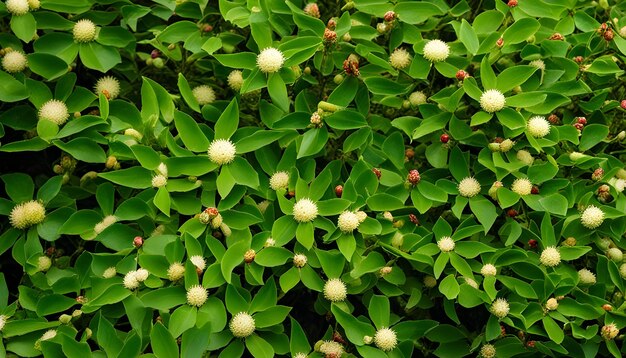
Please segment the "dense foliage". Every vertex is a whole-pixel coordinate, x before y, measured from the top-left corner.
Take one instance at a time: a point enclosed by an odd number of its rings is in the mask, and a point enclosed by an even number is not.
[[[626,2],[614,0],[393,0],[306,1],[284,0],[6,0],[0,4],[0,216],[0,355],[27,357],[275,357],[407,357],[620,356],[624,354],[626,251],[625,136]]]

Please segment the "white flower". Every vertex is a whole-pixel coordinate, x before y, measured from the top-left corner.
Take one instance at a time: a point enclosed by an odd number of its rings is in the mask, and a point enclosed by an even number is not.
[[[227,80],[229,87],[235,91],[235,92],[239,92],[243,84],[244,80],[242,75],[242,71],[238,70],[234,70],[228,75]]]
[[[596,277],[594,273],[589,270],[585,268],[578,271],[579,282],[584,285],[592,285],[596,283]]]
[[[461,196],[466,197],[473,197],[479,194],[481,189],[480,183],[476,179],[472,177],[467,177],[462,179],[458,185],[458,189]]]
[[[543,71],[546,67],[544,61],[540,59],[538,59],[529,62],[529,65],[537,68]]]
[[[187,303],[192,306],[201,307],[206,301],[208,297],[208,293],[207,289],[199,285],[194,285],[189,288],[186,295],[187,299]]]
[[[506,299],[502,298],[498,298],[492,303],[491,307],[491,311],[495,316],[499,318],[503,318],[507,316],[509,314],[510,308],[508,303]]]
[[[612,324],[604,325],[601,329],[601,335],[604,339],[609,340],[611,340],[615,338],[619,333],[619,329],[616,327],[615,323],[610,323]]]
[[[308,222],[312,221],[316,218],[318,214],[318,210],[317,206],[314,202],[307,198],[299,199],[294,205],[293,210],[294,219],[298,222]]]
[[[78,42],[90,42],[94,40],[96,36],[96,25],[91,20],[85,19],[81,19],[75,24],[73,28],[73,32],[74,40]]]
[[[623,260],[623,253],[619,248],[613,247],[614,248],[609,248],[607,251],[607,257],[613,261],[619,263],[621,263]]]
[[[485,264],[481,269],[481,274],[484,276],[494,276],[497,274],[497,270],[495,266],[494,265],[489,263],[490,264]]]
[[[550,311],[556,310],[557,309],[559,304],[556,298],[551,298],[547,300],[546,305],[546,309]]]
[[[355,212],[349,211],[344,211],[339,215],[338,220],[338,227],[342,232],[347,233],[354,231],[358,227],[360,223],[359,218]]]
[[[40,107],[38,114],[39,120],[47,120],[51,121],[60,126],[66,122],[69,117],[68,109],[65,103],[61,101],[53,99],[46,102]]]
[[[160,188],[166,186],[167,184],[167,178],[159,173],[152,178],[152,183],[151,181],[152,186],[156,188]]]
[[[135,273],[135,279],[136,277],[137,281],[142,282],[146,280],[149,276],[149,271],[143,268],[139,268]]]
[[[216,229],[218,229],[223,223],[223,219],[222,215],[218,213],[212,220],[211,218],[210,224],[211,228]]]
[[[552,246],[549,246],[544,249],[541,254],[540,259],[541,264],[542,264],[549,267],[554,267],[558,265],[561,261],[561,256],[559,251],[556,247]]]
[[[26,56],[22,52],[18,51],[12,51],[7,53],[6,53],[2,59],[2,66],[6,72],[11,73],[15,73],[22,72],[28,65],[28,60]]]
[[[124,135],[131,136],[135,138],[136,140],[141,141],[143,137],[143,135],[138,131],[132,128],[131,128],[124,130]]]
[[[626,180],[622,179],[616,179],[612,184],[617,191],[619,192],[623,192],[626,187]]]
[[[526,166],[530,166],[532,165],[534,161],[534,157],[528,151],[524,150],[519,150],[516,155],[517,159],[523,162]]]
[[[327,357],[340,357],[342,356],[344,352],[344,348],[343,347],[340,343],[333,341],[325,341],[320,345],[319,350],[319,352],[323,354]]]
[[[130,290],[133,290],[139,287],[140,282],[137,279],[136,275],[136,271],[133,270],[128,272],[125,276],[123,280],[124,287]]]
[[[411,56],[404,48],[398,48],[393,51],[389,57],[389,61],[392,67],[399,69],[403,69],[407,67],[411,64]]]
[[[511,186],[511,190],[519,195],[523,196],[531,194],[533,185],[532,184],[529,179],[525,178],[519,178],[515,180],[514,181]]]
[[[160,163],[156,170],[158,174],[160,174],[166,177],[168,176],[168,169],[165,163],[161,162],[163,163]]]
[[[45,217],[45,209],[41,202],[33,200],[16,205],[12,210],[9,217],[10,222],[12,226],[18,229],[25,229],[31,226],[36,225],[44,221]]]
[[[185,271],[185,267],[179,262],[174,262],[168,267],[167,274],[169,280],[172,281],[177,281],[181,279],[184,275]]]
[[[217,139],[212,141],[208,149],[208,155],[210,160],[216,164],[221,165],[230,163],[234,160],[236,153],[236,147],[230,140],[226,139]]]
[[[6,0],[5,4],[8,12],[14,15],[19,16],[24,15],[29,12],[30,9],[29,4],[27,0]]]
[[[2,331],[3,330],[8,318],[6,315],[0,315],[0,331]]]
[[[583,226],[589,229],[594,229],[598,227],[603,223],[605,214],[601,209],[593,205],[589,205],[583,212],[581,216],[581,222]]]
[[[426,43],[423,50],[424,54],[424,58],[432,62],[437,62],[446,60],[448,58],[450,51],[448,44],[438,39],[434,39],[436,40],[431,40]]]
[[[487,112],[492,113],[499,111],[504,108],[506,101],[505,97],[499,90],[495,89],[491,89],[486,91],[481,95],[480,100],[480,105],[483,110]]]
[[[626,264],[622,264],[621,266],[620,264],[619,271],[621,277],[622,275],[622,278],[626,278]]]
[[[514,146],[515,142],[510,139],[506,139],[499,143],[499,148],[501,152],[508,152]]]
[[[106,76],[99,79],[94,87],[94,92],[98,95],[103,92],[107,98],[111,100],[117,98],[120,92],[120,84],[118,80],[114,77],[110,76]]]
[[[421,91],[414,91],[416,92],[411,93],[409,97],[409,101],[412,106],[416,107],[427,102],[427,96]]]
[[[111,266],[104,270],[102,277],[106,279],[111,278],[116,276],[117,272],[116,268],[113,266]]]
[[[289,174],[284,171],[280,171],[275,173],[270,177],[269,183],[272,190],[287,189],[289,184]]]
[[[264,242],[264,247],[271,247],[275,246],[275,242],[276,243],[274,239],[270,237],[271,238],[266,239],[265,244]]]
[[[549,134],[550,130],[550,124],[544,117],[540,116],[534,116],[529,119],[527,126],[528,133],[532,136],[536,138],[541,138]]]
[[[46,272],[51,267],[52,263],[51,259],[47,256],[41,256],[38,258],[37,269],[40,272]]]
[[[397,336],[394,330],[387,328],[382,328],[377,331],[374,337],[374,342],[376,346],[380,349],[384,351],[390,351],[394,349],[397,345]]]
[[[256,60],[258,66],[262,73],[274,73],[279,71],[285,62],[285,58],[282,52],[275,48],[270,47],[261,51]]]
[[[198,270],[203,271],[206,267],[206,261],[203,256],[198,255],[194,255],[189,258],[189,259],[192,263]]]
[[[489,344],[486,344],[482,346],[480,350],[480,356],[483,358],[492,358],[496,357],[496,349],[493,345]]]
[[[437,244],[439,248],[442,252],[449,252],[455,249],[455,243],[454,241],[451,237],[447,236],[445,236],[440,239],[437,243]]]
[[[369,336],[365,336],[364,335],[363,340],[365,344],[369,344],[373,343],[373,337]]]
[[[39,9],[41,5],[40,0],[28,0],[28,3],[31,10],[35,10]]]
[[[100,222],[95,225],[94,227],[94,231],[96,235],[100,234],[103,231],[108,227],[115,223],[118,219],[113,215],[108,215]]]
[[[293,258],[293,263],[295,267],[300,268],[304,267],[306,264],[308,260],[306,255],[302,254],[295,254]]]
[[[233,316],[229,324],[230,331],[235,337],[240,338],[244,338],[250,336],[254,332],[256,327],[254,318],[249,314],[245,312],[240,312]]]
[[[466,277],[464,277],[465,283],[472,287],[476,289],[480,288],[479,287],[478,283],[472,278]]]
[[[201,85],[193,88],[192,92],[197,101],[199,105],[203,106],[204,105],[209,104],[215,101],[216,97],[214,90],[210,86],[206,85]]]
[[[323,291],[324,297],[329,300],[333,302],[339,302],[345,300],[347,296],[347,289],[345,283],[341,279],[337,278],[332,278],[327,281],[324,286]]]
[[[299,352],[294,355],[293,354],[293,358],[307,358],[307,354],[302,352]]]

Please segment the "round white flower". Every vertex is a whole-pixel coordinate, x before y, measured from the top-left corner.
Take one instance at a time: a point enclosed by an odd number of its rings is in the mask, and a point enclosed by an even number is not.
[[[607,251],[607,257],[613,261],[619,263],[621,263],[623,260],[623,253],[619,248],[613,247],[614,248],[609,248]]]
[[[135,273],[135,279],[136,277],[137,281],[142,282],[146,280],[149,276],[149,271],[143,268],[139,268]]]
[[[554,267],[558,265],[561,261],[561,256],[559,251],[556,247],[552,246],[549,246],[544,249],[541,254],[540,259],[541,264],[542,264],[549,267]]]
[[[28,65],[28,60],[26,56],[22,52],[18,51],[12,51],[5,54],[2,60],[2,66],[6,72],[11,73],[15,73],[22,72]]]
[[[505,107],[506,100],[503,94],[499,90],[495,89],[491,89],[486,91],[481,95],[480,100],[480,105],[483,110],[489,113],[493,113],[501,110]]]
[[[406,68],[410,65],[412,60],[411,56],[404,48],[398,48],[393,51],[389,57],[389,61],[392,67],[396,69],[402,69]]]
[[[274,73],[279,71],[285,62],[285,58],[282,52],[275,48],[270,47],[263,50],[260,53],[257,57],[256,63],[260,70],[264,73]]]
[[[100,234],[103,231],[108,227],[115,223],[118,219],[113,215],[108,215],[100,222],[95,225],[94,227],[94,231],[96,235]]]
[[[547,121],[545,117],[539,116],[534,116],[529,119],[527,126],[528,133],[532,136],[536,138],[541,138],[549,134],[550,130],[550,125],[549,121]]]
[[[550,311],[556,310],[557,309],[559,304],[556,298],[551,298],[547,300],[546,305],[546,309]]]
[[[41,4],[40,0],[28,0],[28,3],[31,10],[36,10],[40,8]]]
[[[519,195],[523,196],[531,194],[533,185],[532,184],[529,179],[525,178],[518,178],[513,182],[511,186],[511,190]]]
[[[117,272],[116,268],[113,266],[111,266],[104,270],[102,277],[106,279],[111,278],[116,276]]]
[[[382,328],[377,331],[374,337],[374,342],[376,346],[380,349],[384,351],[390,351],[394,349],[397,345],[397,336],[394,330],[387,328]]]
[[[323,354],[327,357],[340,357],[342,356],[344,352],[344,348],[343,347],[340,343],[333,341],[325,341],[320,345],[319,350],[319,352]]]
[[[512,149],[515,143],[515,142],[510,139],[506,139],[499,143],[499,150],[502,152],[507,152],[511,149]]]
[[[236,148],[234,144],[230,140],[224,139],[217,139],[212,141],[208,149],[208,155],[210,160],[218,165],[222,165],[230,163],[234,160],[236,153]]]
[[[284,171],[280,171],[275,173],[271,176],[269,183],[272,190],[287,189],[289,184],[289,174]]]
[[[349,211],[344,211],[339,215],[338,220],[338,227],[342,232],[347,233],[354,231],[358,227],[360,223],[359,218],[355,212]]]
[[[329,300],[333,302],[339,302],[345,300],[347,297],[347,289],[345,283],[341,279],[337,278],[333,278],[328,280],[325,284],[323,290],[324,297]]]
[[[231,71],[227,78],[228,86],[236,92],[239,92],[243,84],[244,80],[242,75],[242,71],[238,70],[234,70],[232,71]]]
[[[581,216],[581,222],[583,226],[589,229],[594,229],[598,227],[603,223],[605,214],[601,209],[593,205],[589,205],[583,212]]]
[[[486,344],[482,346],[480,350],[480,356],[483,358],[492,358],[496,357],[496,349],[493,345],[489,344]]]
[[[99,79],[96,83],[94,87],[94,92],[98,95],[102,93],[110,100],[117,98],[120,92],[120,84],[118,80],[114,77],[110,76],[106,76]]]
[[[438,39],[434,39],[436,40],[431,40],[426,43],[424,47],[424,58],[432,62],[436,62],[443,61],[447,59],[450,53],[450,49],[448,44]]]
[[[438,241],[437,244],[439,248],[442,252],[449,252],[455,249],[455,243],[454,241],[451,237],[447,236],[445,236]]]
[[[185,267],[179,262],[174,262],[168,267],[167,274],[169,280],[172,281],[177,281],[183,278],[185,271]]]
[[[357,211],[355,213],[359,222],[359,224],[363,222],[368,218],[367,213],[361,210]]]
[[[622,179],[616,179],[612,184],[617,191],[619,192],[623,192],[626,187],[626,180]]]
[[[534,161],[534,157],[528,151],[524,150],[519,150],[516,155],[517,159],[523,162],[526,166],[530,166],[532,165]]]
[[[124,287],[130,290],[133,290],[139,287],[140,282],[137,279],[136,275],[136,271],[132,270],[127,273],[126,274],[123,280]]]
[[[13,209],[10,214],[9,219],[12,226],[18,229],[25,229],[31,226],[36,225],[44,221],[45,217],[45,209],[41,202],[33,200],[16,205]]]
[[[13,15],[19,16],[24,15],[29,12],[30,9],[29,5],[28,0],[6,0],[5,5],[7,9],[7,11]]]
[[[194,255],[189,258],[189,259],[192,263],[198,270],[203,271],[206,267],[206,261],[203,256],[198,255]]]
[[[308,222],[312,221],[316,218],[318,214],[318,210],[317,206],[314,202],[307,198],[299,199],[294,205],[293,210],[294,219],[298,222]]]
[[[492,303],[491,307],[491,311],[495,316],[499,318],[503,318],[507,316],[509,313],[510,309],[509,304],[506,299],[502,298],[498,298]]]
[[[462,179],[458,185],[459,194],[464,197],[473,197],[479,194],[481,189],[480,183],[476,179],[472,177],[467,177]]]
[[[94,40],[96,36],[96,27],[95,23],[90,20],[86,19],[81,19],[75,24],[73,28],[73,32],[74,40],[78,42],[84,42],[82,43],[90,42]]]
[[[189,288],[186,295],[187,299],[187,303],[192,306],[201,307],[206,301],[208,297],[208,290],[200,285],[194,285]]]
[[[481,274],[484,276],[494,276],[497,274],[497,270],[495,266],[493,264],[487,263],[489,264],[485,264],[481,269]]]
[[[421,91],[416,91],[412,93],[411,93],[409,97],[409,101],[412,106],[416,107],[420,105],[425,104],[427,101],[427,96]]]
[[[206,85],[201,85],[193,88],[192,92],[197,101],[199,105],[203,106],[204,105],[209,104],[215,101],[216,97],[214,90],[210,86]]]
[[[61,101],[53,99],[46,102],[40,107],[38,114],[39,120],[47,120],[51,121],[60,126],[66,122],[69,117],[68,109],[65,103]]]
[[[578,271],[579,282],[584,285],[592,285],[596,283],[596,277],[594,273],[589,270],[585,268]]]
[[[295,267],[300,268],[304,267],[307,263],[308,260],[306,255],[302,254],[295,254],[293,258],[293,263]]]
[[[540,59],[538,59],[529,62],[529,65],[537,68],[543,71],[546,67],[544,61]]]
[[[254,332],[256,327],[254,318],[249,314],[245,312],[240,312],[233,316],[229,324],[230,330],[234,337],[240,338],[244,338],[250,336]]]
[[[619,332],[619,330],[615,324],[616,323],[610,323],[612,324],[604,325],[601,329],[601,335],[603,338],[607,340],[611,340],[618,336]]]
[[[167,185],[167,178],[159,173],[152,178],[152,186],[156,188],[160,188],[163,187]]]

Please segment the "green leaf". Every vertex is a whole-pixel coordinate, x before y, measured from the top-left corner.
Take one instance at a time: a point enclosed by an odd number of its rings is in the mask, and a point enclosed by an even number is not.
[[[549,316],[542,317],[542,322],[545,329],[548,334],[549,338],[556,343],[559,344],[564,340],[564,333],[560,326]]]
[[[158,188],[156,195],[154,197],[153,202],[157,208],[167,216],[169,217],[170,213],[170,208],[171,204],[170,197],[169,193],[165,187],[160,187],[162,188]]]
[[[497,217],[496,207],[488,200],[481,196],[476,196],[469,199],[470,208],[478,220],[483,226],[486,234],[494,223]]]
[[[195,326],[197,314],[197,308],[187,305],[182,305],[174,311],[170,317],[168,327],[169,331],[174,338],[178,337],[186,331],[194,326]]]
[[[343,327],[347,337],[351,342],[357,345],[363,345],[363,337],[368,335],[373,336],[375,332],[374,328],[370,325],[357,319],[351,314],[344,311],[336,304],[331,304],[331,311],[339,324]]]
[[[190,116],[180,111],[174,111],[174,122],[180,138],[188,149],[195,152],[203,152],[207,150],[209,146],[209,141],[199,127],[195,120]]]
[[[477,36],[474,30],[466,20],[462,18],[462,22],[460,27],[460,31],[459,38],[469,52],[469,53],[474,55],[477,53],[479,46],[479,41]]]
[[[178,81],[178,87],[181,94],[183,98],[189,107],[196,112],[200,113],[200,107],[197,100],[193,94],[192,90],[183,74],[179,72]]]
[[[75,159],[89,163],[104,163],[106,160],[106,155],[104,151],[96,142],[84,137],[80,137],[73,139],[66,143],[59,140],[53,140],[52,143],[62,150],[72,155]]]
[[[399,199],[395,196],[390,195],[385,193],[378,193],[369,197],[366,201],[369,208],[374,211],[393,211],[404,207],[404,203]]]
[[[239,241],[230,246],[227,250],[222,258],[221,265],[221,271],[223,276],[227,283],[231,283],[231,276],[233,269],[243,262],[243,254],[247,251],[249,247],[249,243],[245,241]]]
[[[390,313],[390,304],[389,299],[385,296],[373,295],[370,299],[368,307],[368,312],[371,319],[378,330],[384,327],[389,327]]]
[[[285,83],[279,73],[273,73],[269,75],[267,87],[270,97],[275,105],[277,106],[285,112],[289,112],[290,103]]]
[[[233,99],[222,113],[217,121],[215,125],[215,139],[229,139],[235,132],[238,127],[239,121],[239,107],[238,103],[237,98],[233,98]]]
[[[59,57],[49,54],[43,53],[33,53],[28,55],[28,68],[35,73],[49,80],[55,79],[68,72],[68,64]]]
[[[270,358],[274,357],[274,350],[271,344],[259,336],[254,334],[246,338],[245,342],[247,348],[254,358]]]
[[[410,24],[419,24],[435,16],[443,15],[445,13],[433,3],[425,2],[401,2],[396,5],[394,10],[398,17],[401,21]]]
[[[368,124],[364,116],[358,112],[349,110],[340,110],[327,117],[324,118],[324,122],[332,128],[340,130],[358,129],[359,128],[366,127]]]
[[[21,40],[26,43],[32,41],[37,29],[37,23],[31,12],[27,12],[26,14],[17,16],[15,15],[11,16],[10,25],[12,32]]]
[[[439,287],[439,291],[444,295],[450,300],[452,300],[456,298],[460,292],[460,287],[454,275],[450,274],[440,282]]]
[[[158,358],[165,358],[178,357],[179,355],[178,347],[173,337],[167,329],[160,323],[156,323],[152,328],[150,335],[150,341],[153,353]]]
[[[533,66],[522,65],[508,68],[503,71],[498,75],[496,88],[503,93],[508,91],[526,82],[538,69],[537,67]]]
[[[595,124],[589,124],[584,127],[580,141],[579,148],[582,152],[590,149],[602,141],[606,139],[609,132],[609,128],[607,125]]]
[[[234,161],[228,165],[231,175],[235,178],[235,182],[241,185],[245,185],[251,188],[259,188],[259,182],[258,175],[254,168],[244,159],[240,157],[236,157]]]
[[[121,56],[116,48],[104,46],[96,42],[91,42],[87,43],[80,44],[79,54],[82,62],[88,68],[97,70],[103,73],[107,72],[121,62]]]
[[[138,189],[143,189],[151,187],[152,177],[152,173],[146,169],[138,166],[125,169],[99,173],[98,176],[117,184],[127,187]]]
[[[320,128],[316,128],[310,129],[302,136],[302,141],[299,148],[297,158],[298,159],[316,154],[322,150],[326,145],[328,138],[328,130],[324,127]]]
[[[25,85],[14,78],[14,77],[3,71],[0,71],[0,101],[7,102],[16,102],[24,99],[29,96],[29,92]]]
[[[516,44],[525,41],[533,35],[541,27],[540,23],[535,19],[530,17],[526,17],[520,19],[516,21],[510,26],[506,29],[502,35],[504,42],[505,46]]]
[[[312,350],[305,332],[302,327],[298,321],[290,317],[291,334],[290,335],[290,351],[292,355],[294,355],[300,352],[308,352]]]

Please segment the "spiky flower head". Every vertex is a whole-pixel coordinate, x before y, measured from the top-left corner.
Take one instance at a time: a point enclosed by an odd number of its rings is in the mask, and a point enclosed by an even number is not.
[[[532,165],[534,161],[534,157],[528,151],[524,150],[519,150],[516,154],[517,159],[523,162],[526,166],[530,166]]]
[[[100,234],[100,233],[113,224],[116,223],[117,219],[118,218],[113,215],[107,215],[107,216],[103,218],[103,220],[98,223],[94,226],[94,231],[96,235]]]
[[[22,71],[27,68],[28,64],[28,60],[26,56],[20,51],[12,51],[7,53],[6,53],[2,59],[2,66],[6,72],[11,73],[17,73]]]
[[[167,276],[170,281],[177,281],[183,278],[185,271],[185,267],[179,262],[175,262],[169,265],[167,272]]]
[[[254,332],[256,327],[254,318],[246,312],[240,312],[233,316],[229,324],[230,331],[235,337],[240,338],[244,338],[250,336]]]
[[[51,121],[60,126],[66,122],[69,117],[68,109],[65,103],[56,99],[52,99],[44,103],[40,108],[38,114],[39,120],[47,120]]]
[[[496,357],[496,349],[493,345],[489,344],[485,344],[481,347],[480,352],[480,357],[485,358],[492,358]]]
[[[473,197],[479,194],[481,189],[481,185],[475,178],[471,177],[466,177],[459,182],[458,186],[459,194],[464,197]]]
[[[275,48],[270,47],[261,51],[257,58],[256,62],[261,72],[266,73],[274,73],[279,71],[283,65],[285,61],[285,57],[281,51]]]
[[[215,101],[216,97],[215,92],[210,86],[206,85],[201,85],[193,88],[192,93],[199,105],[203,106],[204,105],[209,104]]]
[[[298,222],[308,222],[312,221],[317,217],[318,213],[318,209],[316,203],[307,198],[299,199],[294,205],[293,210],[294,219]]]
[[[546,303],[546,309],[550,311],[556,310],[558,308],[559,304],[556,298],[552,297],[553,298],[548,299]]]
[[[234,70],[229,73],[229,74],[227,78],[227,81],[230,88],[236,92],[239,92],[242,86],[244,81],[242,73],[242,71],[238,70]]]
[[[507,316],[509,313],[510,309],[508,301],[504,298],[498,298],[492,303],[491,307],[491,311],[495,316],[499,318],[503,318]]]
[[[81,19],[73,26],[73,31],[74,41],[84,43],[93,41],[96,36],[96,27],[95,23],[90,20],[86,19]]]
[[[6,0],[5,4],[7,11],[13,15],[18,16],[24,15],[29,12],[30,8],[29,5],[28,0]]]
[[[111,278],[116,276],[117,272],[116,268],[114,266],[110,266],[103,272],[102,277],[106,279]]]
[[[409,97],[409,101],[412,106],[416,107],[427,102],[427,96],[421,91],[416,91],[412,93],[411,93]]]
[[[230,140],[226,139],[217,139],[212,141],[208,149],[208,155],[210,160],[218,165],[222,165],[230,163],[234,160],[236,153],[236,148],[234,144]]]
[[[41,341],[44,341],[49,340],[57,336],[57,331],[53,329],[49,329],[51,330],[48,330],[35,342],[34,347],[35,349],[40,350],[41,350]]]
[[[293,354],[293,358],[307,358],[307,354],[303,352],[299,352],[294,355]]]
[[[402,69],[406,68],[410,65],[412,60],[411,56],[408,51],[402,48],[398,48],[393,51],[389,57],[389,61],[391,66],[397,69]]]
[[[512,149],[515,143],[515,142],[510,139],[506,139],[499,143],[499,149],[500,151],[505,153]]]
[[[505,107],[506,100],[503,94],[499,90],[495,89],[491,89],[486,91],[481,95],[480,100],[480,105],[483,110],[489,113],[493,113],[501,110]]]
[[[390,351],[394,349],[397,345],[397,336],[394,330],[387,328],[380,328],[376,333],[374,337],[374,342],[376,346],[380,349],[384,351]]]
[[[439,248],[442,252],[449,252],[455,249],[455,243],[452,238],[448,236],[443,236],[437,243],[437,244]]]
[[[280,171],[275,173],[270,177],[270,181],[269,182],[271,190],[287,189],[289,184],[289,174],[284,171]]]
[[[134,270],[127,272],[123,280],[124,287],[130,290],[133,290],[139,287],[140,282],[137,279],[136,273],[138,273]]]
[[[33,200],[16,205],[12,210],[9,217],[12,226],[18,229],[25,229],[31,226],[36,225],[42,222],[45,218],[45,209],[42,203],[38,201]]]
[[[339,215],[338,220],[338,226],[341,231],[345,233],[348,233],[353,231],[359,226],[360,222],[359,218],[355,212],[351,211],[344,211]]]
[[[40,0],[28,0],[28,3],[31,10],[36,10],[40,8],[41,4]]]
[[[203,271],[206,267],[206,262],[205,258],[199,255],[194,255],[189,258],[189,259],[192,263],[198,270]]]
[[[616,247],[613,247],[608,249],[606,254],[608,258],[615,262],[620,263],[623,261],[623,253],[620,249]]]
[[[434,39],[436,40],[431,40],[426,43],[423,50],[424,54],[424,58],[432,62],[436,62],[443,61],[447,59],[450,53],[450,49],[448,44],[438,39]]]
[[[481,269],[481,274],[484,276],[494,276],[497,274],[497,270],[495,266],[493,264],[489,263],[487,264],[485,264]]]
[[[579,282],[584,285],[592,285],[596,283],[596,277],[594,273],[589,270],[585,268],[582,269],[578,271]]]
[[[293,258],[293,263],[295,267],[300,268],[304,267],[307,263],[308,260],[306,255],[302,254],[295,254]]]
[[[149,276],[149,271],[143,268],[138,268],[135,273],[135,278],[138,280],[136,281],[142,282],[146,280]]]
[[[540,59],[538,59],[529,62],[529,65],[537,68],[543,71],[544,69],[545,71],[546,67],[544,61]]]
[[[345,300],[347,296],[347,289],[345,283],[341,279],[337,278],[332,278],[327,281],[324,286],[323,291],[324,297],[330,301],[335,302],[339,302]]]
[[[49,270],[52,264],[52,260],[47,256],[44,255],[39,257],[37,263],[37,271],[41,272],[45,272]]]
[[[541,138],[549,134],[550,130],[550,122],[546,120],[546,118],[542,116],[533,116],[528,120],[527,127],[528,133],[532,136],[536,138]]]
[[[611,340],[615,338],[619,334],[619,330],[615,324],[616,323],[611,323],[607,325],[604,325],[601,329],[601,336],[606,340]]]
[[[528,178],[519,178],[515,180],[514,181],[511,186],[511,190],[515,193],[522,196],[529,195],[531,194],[533,185],[532,184]]]
[[[340,357],[342,356],[344,352],[344,348],[343,347],[340,343],[333,341],[323,341],[321,345],[319,347],[319,352],[323,354],[327,357]]]
[[[549,267],[554,267],[558,265],[561,261],[561,256],[559,250],[554,246],[549,246],[544,249],[541,254],[540,259],[541,264],[542,264]]]
[[[110,76],[106,76],[99,79],[96,83],[94,87],[94,92],[98,95],[102,93],[110,100],[114,99],[118,97],[120,93],[120,84],[118,80],[114,77]]]
[[[160,188],[166,186],[167,184],[167,177],[163,176],[165,175],[158,174],[153,177],[151,182],[152,186],[156,188]]]
[[[200,285],[195,285],[190,287],[187,291],[186,295],[187,299],[187,303],[192,306],[201,307],[206,301],[208,297],[208,290]]]
[[[605,214],[601,209],[593,205],[589,205],[583,212],[581,216],[581,222],[583,226],[589,229],[594,229],[598,227],[603,223]]]

